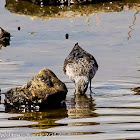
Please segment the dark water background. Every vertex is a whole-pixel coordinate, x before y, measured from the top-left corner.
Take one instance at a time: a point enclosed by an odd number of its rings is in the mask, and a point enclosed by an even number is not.
[[[35,5],[25,1],[21,3],[11,0],[1,0],[0,9],[0,26],[12,34],[12,38],[11,36],[10,46],[2,47],[0,51],[0,86],[2,93],[13,87],[25,84],[27,81],[41,69],[46,67],[52,70],[68,87],[68,92],[66,100],[66,108],[31,112],[17,112],[15,113],[11,110],[7,110],[4,106],[4,94],[1,94],[0,115],[0,139],[41,139],[51,138],[56,139],[124,139],[131,138],[140,139],[140,97],[132,92],[131,88],[136,87],[140,85],[140,36],[140,16],[139,12],[140,8],[140,1],[121,1],[96,4],[75,6],[75,5],[69,7],[65,6],[56,7],[50,6],[44,6],[42,9],[39,5]],[[74,96],[74,85],[64,74],[62,70],[64,60],[76,42],[87,51],[94,55],[99,64],[99,69],[95,77],[92,81],[92,90],[96,93],[90,97],[88,90],[85,96]],[[69,39],[65,39],[65,34],[69,33]],[[17,30],[19,26],[22,30]]]

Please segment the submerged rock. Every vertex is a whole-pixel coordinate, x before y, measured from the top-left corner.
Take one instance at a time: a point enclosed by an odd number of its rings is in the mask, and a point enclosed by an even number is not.
[[[46,68],[43,69],[36,75],[31,78],[25,85],[18,87],[13,88],[6,92],[5,95],[5,104],[8,105],[16,106],[23,105],[29,105],[27,106],[34,105],[39,105],[39,107],[44,108],[49,108],[60,107],[63,100],[65,100],[67,92],[67,89],[64,83],[60,81],[52,71]]]
[[[10,45],[10,33],[6,31],[0,27],[0,50],[2,46],[6,47],[6,46]]]

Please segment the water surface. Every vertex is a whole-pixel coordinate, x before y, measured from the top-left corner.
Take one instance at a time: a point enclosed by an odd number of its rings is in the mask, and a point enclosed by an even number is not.
[[[25,112],[24,105],[21,110],[4,108],[4,94],[1,94],[0,111],[0,139],[28,139],[44,139],[48,138],[61,139],[113,139],[140,139],[140,100],[139,95],[135,95],[131,90],[131,88],[139,86],[140,70],[140,50],[139,46],[140,42],[139,38],[140,34],[140,20],[139,7],[140,3],[137,1],[114,2],[91,5],[78,6],[77,10],[74,15],[70,16],[66,12],[70,12],[72,7],[65,7],[65,15],[62,7],[56,7],[60,9],[51,15],[35,13],[34,14],[35,8],[29,16],[28,4],[26,9],[15,9],[14,5],[9,5],[8,0],[2,0],[0,7],[0,26],[12,34],[12,38],[11,36],[10,46],[2,47],[0,51],[0,87],[2,93],[13,87],[25,84],[32,76],[39,72],[40,69],[46,67],[52,70],[68,87],[68,92],[66,100],[66,108],[50,110],[46,110],[31,112]],[[99,69],[96,75],[92,81],[92,89],[95,94],[89,95],[90,91],[88,90],[85,96],[74,95],[74,85],[64,74],[62,69],[64,60],[76,42],[87,51],[93,54],[99,64]],[[29,3],[31,7],[35,6],[38,10],[42,7]],[[86,8],[89,9],[89,13],[85,13],[82,9]],[[65,34],[69,33],[69,39],[65,39]],[[41,12],[46,10],[48,8],[44,6]],[[22,30],[17,30],[19,26]],[[58,16],[62,14],[63,16]]]

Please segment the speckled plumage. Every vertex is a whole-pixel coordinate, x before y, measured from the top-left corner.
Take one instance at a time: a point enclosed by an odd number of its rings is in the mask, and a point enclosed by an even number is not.
[[[91,88],[91,79],[93,78],[95,74],[98,69],[98,65],[96,60],[95,59],[92,55],[88,53],[79,46],[77,42],[72,50],[65,60],[63,70],[66,75],[75,83],[76,88],[76,92],[80,93],[82,94],[86,92],[89,83],[90,81],[90,90]]]

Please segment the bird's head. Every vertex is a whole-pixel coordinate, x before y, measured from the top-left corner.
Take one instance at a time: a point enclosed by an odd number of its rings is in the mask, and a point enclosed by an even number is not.
[[[85,93],[87,90],[89,82],[88,78],[85,76],[80,76],[76,78],[75,82],[76,90],[76,94],[85,94]]]

